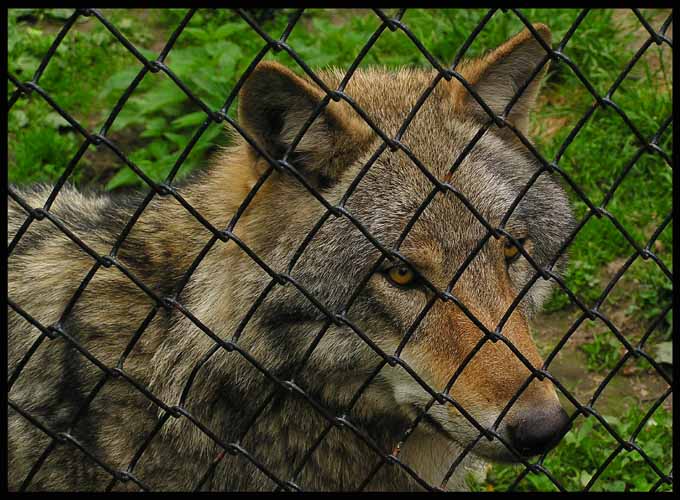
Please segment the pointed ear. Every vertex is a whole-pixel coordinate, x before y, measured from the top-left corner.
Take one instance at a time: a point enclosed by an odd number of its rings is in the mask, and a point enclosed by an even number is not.
[[[239,94],[239,121],[248,134],[253,137],[258,146],[276,159],[280,159],[313,114],[325,95],[322,90],[278,63],[262,61],[246,80]],[[289,159],[312,181],[317,180],[322,186],[332,184],[345,168],[351,164],[369,143],[373,134],[369,127],[352,109],[347,103],[330,101],[304,134]]]
[[[490,108],[497,114],[501,114],[519,89],[523,87],[546,55],[546,51],[529,30],[525,29],[480,59],[469,61],[460,72]],[[539,90],[541,81],[547,71],[548,63],[541,70],[528,85],[511,109],[508,118],[522,133],[527,134],[529,114],[535,103]],[[548,27],[542,24],[533,24],[534,28],[549,47],[551,44],[551,33]],[[476,111],[488,116],[474,98],[461,86],[460,92],[465,94],[464,101],[473,106]]]

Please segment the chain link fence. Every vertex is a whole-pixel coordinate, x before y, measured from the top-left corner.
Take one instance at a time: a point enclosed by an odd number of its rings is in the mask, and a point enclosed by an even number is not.
[[[672,308],[668,303],[637,344],[632,344],[599,307],[635,260],[653,261],[670,281],[673,273],[655,253],[654,243],[662,231],[672,223],[672,213],[667,214],[645,246],[641,246],[607,208],[619,185],[644,153],[658,155],[672,169],[672,157],[659,146],[659,138],[671,126],[672,116],[667,117],[651,137],[640,132],[615,100],[616,91],[648,48],[665,44],[672,49],[672,41],[667,32],[672,22],[672,14],[656,30],[638,10],[632,10],[648,36],[605,94],[599,94],[580,67],[564,51],[589,11],[582,11],[565,35],[551,47],[543,40],[521,10],[491,8],[458,51],[453,61],[444,64],[431,54],[403,20],[405,8],[393,14],[377,9],[373,10],[381,24],[348,68],[339,88],[329,88],[287,40],[304,15],[304,8],[293,13],[280,37],[274,38],[262,27],[258,12],[234,10],[243,21],[262,38],[263,47],[218,109],[212,109],[164,62],[196,12],[190,9],[154,59],[147,58],[103,13],[95,9],[77,9],[64,23],[31,79],[25,82],[10,72],[9,113],[20,99],[42,99],[82,136],[82,143],[59,178],[44,206],[31,206],[13,186],[8,186],[9,197],[26,211],[26,220],[7,245],[10,257],[34,221],[48,220],[92,258],[92,267],[56,324],[41,324],[19,300],[9,296],[8,307],[42,333],[8,376],[8,411],[15,412],[45,433],[51,441],[22,482],[20,490],[30,489],[33,478],[57,446],[71,447],[74,454],[83,454],[110,476],[107,491],[122,483],[133,483],[141,490],[152,489],[136,472],[136,464],[170,419],[188,419],[223,450],[201,477],[196,477],[195,490],[208,488],[212,474],[227,454],[238,455],[251,462],[271,480],[273,490],[299,490],[305,486],[297,483],[300,474],[331,428],[341,428],[373,451],[366,463],[375,463],[360,483],[363,490],[383,467],[400,468],[426,490],[445,489],[453,473],[474,447],[483,440],[500,440],[524,467],[513,487],[529,474],[545,475],[560,491],[566,490],[559,478],[544,465],[547,452],[536,461],[526,460],[498,430],[499,423],[532,380],[550,380],[576,409],[569,417],[572,422],[581,415],[598,421],[619,443],[583,488],[590,491],[610,463],[621,454],[638,454],[659,477],[652,491],[672,482],[672,471],[662,469],[635,441],[650,417],[672,393],[672,379],[646,348],[646,341]],[[541,175],[549,172],[561,178],[589,208],[549,265],[540,267],[505,228],[492,226],[470,202],[465,205],[486,228],[488,233],[455,276],[461,275],[489,238],[506,237],[513,242],[536,271],[493,332],[487,328],[451,293],[456,277],[445,291],[428,284],[438,300],[454,302],[485,334],[448,383],[449,389],[470,360],[489,342],[504,342],[532,373],[490,429],[479,423],[447,393],[434,390],[399,355],[435,300],[431,301],[407,330],[396,352],[384,352],[371,341],[371,336],[351,321],[351,306],[363,287],[385,259],[407,262],[398,249],[384,246],[343,204],[357,185],[354,181],[337,206],[326,200],[294,165],[291,155],[312,123],[332,101],[345,101],[383,141],[374,158],[386,151],[405,153],[432,183],[432,194],[449,192],[466,201],[456,187],[436,177],[401,141],[402,135],[440,81],[458,80],[489,116],[486,123],[450,169],[451,175],[491,126],[509,129],[542,166],[513,203],[513,209]],[[515,15],[537,39],[546,54],[533,76],[538,75],[545,64],[562,65],[575,74],[594,101],[552,159],[544,157],[505,117],[531,81],[518,90],[503,114],[495,114],[457,69],[469,47],[491,18],[497,15]],[[53,429],[11,398],[12,387],[39,346],[60,338],[101,369],[101,378],[68,428],[86,415],[90,404],[111,379],[124,379],[162,410],[156,426],[123,470],[112,466],[67,431]],[[195,377],[219,349],[244,358],[276,386],[309,402],[309,410],[325,417],[327,426],[300,462],[283,478],[271,471],[255,450],[244,448],[241,443],[224,441],[218,432],[197,419],[184,405]],[[71,110],[62,108],[41,84],[41,78],[67,34],[81,16],[97,19],[142,65],[98,131],[92,131],[75,119]],[[148,185],[148,193],[120,234],[108,255],[99,254],[49,210],[89,147],[108,149]],[[112,125],[145,76],[151,73],[165,73],[206,116],[163,182],[155,182],[108,136]],[[318,108],[280,159],[267,154],[228,113],[248,76],[268,53],[286,52],[325,95]],[[188,154],[209,126],[215,123],[227,123],[267,160],[268,166],[226,228],[215,227],[183,198],[173,183]],[[117,258],[118,251],[139,218],[155,197],[173,197],[213,234],[182,278],[174,296],[159,296],[147,282],[135,275]],[[389,136],[343,90],[366,55],[385,31],[402,32],[436,70],[434,79],[405,119],[397,135]],[[156,303],[114,367],[103,363],[62,326],[70,311],[101,267],[118,269]],[[233,240],[272,280],[228,341],[203,324],[182,303],[181,292],[214,244]],[[327,209],[290,261],[287,272],[276,273],[233,230],[264,182],[275,171],[295,179]],[[253,314],[275,287],[294,287],[327,317],[324,325],[291,378],[279,378],[239,344],[239,336]],[[213,349],[197,363],[179,402],[164,401],[126,372],[125,360],[143,335],[146,325],[160,309],[188,318],[213,341]],[[380,260],[358,285],[352,299],[337,311],[328,308],[293,277],[291,271],[328,218],[343,218],[356,227],[381,254]],[[347,408],[338,413],[328,409],[294,380],[331,324],[345,327],[369,344],[382,360],[357,391]],[[600,109],[617,114],[639,141],[639,150],[621,172],[599,204],[590,199],[560,165],[560,159],[593,114]],[[351,418],[351,409],[385,366],[400,366],[430,394],[430,401],[402,435],[399,446],[387,453]],[[587,305],[552,268],[556,261],[566,251],[582,227],[593,218],[609,220],[631,245],[632,253],[592,306]],[[540,367],[534,367],[501,331],[504,323],[537,279],[554,281],[581,313]],[[589,401],[579,401],[550,371],[550,364],[579,325],[587,320],[603,322],[626,350],[612,371],[605,377]],[[439,484],[430,484],[400,458],[400,450],[434,405],[451,405],[467,417],[479,434],[458,456],[445,457],[450,466]],[[667,383],[667,388],[630,435],[621,435],[594,407],[597,398],[621,368],[630,358],[645,358]],[[400,236],[401,242],[432,200],[432,196],[423,201]],[[273,392],[255,412],[256,418],[273,399]],[[361,169],[361,177],[372,167],[370,162]]]

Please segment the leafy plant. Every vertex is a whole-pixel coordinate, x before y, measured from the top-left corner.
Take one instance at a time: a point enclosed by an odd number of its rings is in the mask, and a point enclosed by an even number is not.
[[[587,367],[589,371],[609,371],[615,367],[625,352],[625,346],[616,338],[612,332],[608,331],[607,332],[597,333],[593,335],[593,341],[581,345],[580,348],[586,353]]]
[[[584,489],[616,448],[618,443],[601,423],[591,416],[586,419],[580,417],[577,424],[548,455],[543,465],[567,491],[579,491]],[[623,450],[609,464],[591,486],[590,491],[649,491],[659,480],[658,474],[636,450],[627,451]],[[672,413],[660,406],[644,425],[634,441],[655,464],[666,474],[670,472],[673,462],[671,442],[672,436]],[[524,467],[520,465],[499,465],[492,466],[485,483],[469,481],[471,488],[476,491],[506,491],[512,486]],[[617,417],[606,415],[605,419],[623,439],[630,439],[647,411],[634,404],[625,414]],[[544,473],[529,473],[515,486],[514,491],[560,491]],[[670,491],[671,485],[662,484],[658,491]]]

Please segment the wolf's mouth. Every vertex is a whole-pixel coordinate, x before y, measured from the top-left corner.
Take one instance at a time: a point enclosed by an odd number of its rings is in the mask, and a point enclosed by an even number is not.
[[[438,421],[428,414],[425,414],[423,420],[424,424],[425,423],[437,433],[447,438],[448,439],[453,440],[453,437],[451,435]]]
[[[487,450],[483,447],[475,446],[469,453],[488,460],[505,463],[516,463],[519,461],[517,457],[507,449],[499,450]],[[423,418],[422,422],[430,429],[440,436],[453,442],[458,442],[448,430],[438,421],[433,417],[426,413]]]

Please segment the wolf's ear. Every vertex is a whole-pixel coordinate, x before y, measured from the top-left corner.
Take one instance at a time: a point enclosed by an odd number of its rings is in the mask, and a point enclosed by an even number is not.
[[[529,30],[525,29],[483,57],[468,63],[461,69],[461,73],[495,114],[500,114],[510,102],[518,90],[523,87],[546,55],[546,51]],[[541,81],[548,67],[548,62],[528,85],[511,109],[508,118],[523,134],[527,132],[529,114],[536,100]],[[533,24],[534,28],[549,47],[551,44],[551,33],[548,27],[542,24]],[[488,116],[472,96],[464,89],[459,90],[465,94],[465,102],[472,105],[476,111]]]
[[[264,62],[259,64],[246,80],[239,94],[239,122],[257,144],[275,159],[280,159],[313,114],[325,95],[316,85],[301,78],[280,64],[272,62]],[[365,122],[359,118],[347,103],[331,101],[312,123],[296,146],[290,159],[306,176],[323,184],[333,182],[345,167],[352,163],[371,139],[372,132]]]

